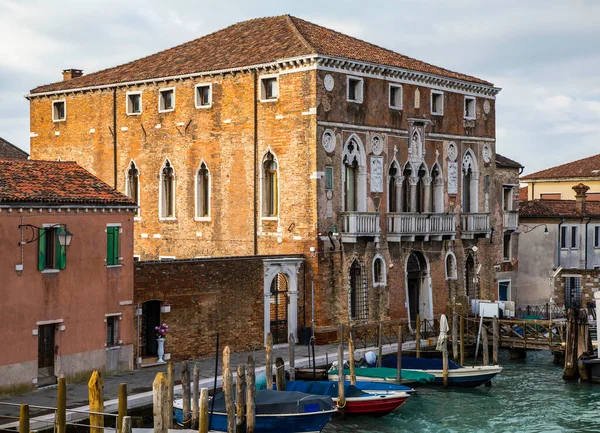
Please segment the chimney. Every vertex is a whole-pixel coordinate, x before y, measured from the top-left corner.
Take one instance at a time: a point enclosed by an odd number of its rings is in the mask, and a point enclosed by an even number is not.
[[[63,77],[63,81],[67,81],[73,79],[73,78],[77,78],[83,75],[83,70],[79,69],[66,69],[62,71]]]
[[[578,214],[586,214],[586,192],[591,188],[581,183],[571,188],[575,191],[576,206],[576,210]]]

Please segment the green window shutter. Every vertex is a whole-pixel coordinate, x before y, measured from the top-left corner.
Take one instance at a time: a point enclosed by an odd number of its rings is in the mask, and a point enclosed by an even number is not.
[[[114,239],[114,227],[107,227],[106,231],[107,233],[107,251],[106,262],[107,266],[109,266],[113,265],[114,257],[114,245],[113,247]]]
[[[113,265],[119,265],[119,227],[113,227]]]
[[[45,246],[46,242],[45,235],[45,229],[39,229],[38,250],[38,270],[41,270],[40,271],[45,269]]]
[[[64,270],[66,266],[66,246],[61,246],[59,240],[58,233],[63,229],[58,228],[54,230],[55,236],[55,245],[56,269]]]

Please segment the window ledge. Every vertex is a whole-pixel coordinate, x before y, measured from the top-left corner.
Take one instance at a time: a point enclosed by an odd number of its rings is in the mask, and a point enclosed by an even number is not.
[[[401,106],[397,107],[399,106],[389,106],[389,108],[394,110],[401,111],[402,111],[403,107]]]
[[[134,221],[142,221],[142,217],[140,217],[136,216],[135,218],[134,216]]]
[[[174,108],[170,109],[159,109],[158,112],[161,113],[165,113],[172,112],[176,109]]]
[[[106,265],[106,268],[120,268],[124,265],[121,264],[117,264],[119,265]]]
[[[374,282],[373,285],[373,287],[384,287],[386,286],[386,282]]]
[[[356,100],[348,99],[345,101],[353,103],[362,104],[363,102],[363,100]]]
[[[127,116],[139,116],[143,113],[141,112],[137,113],[127,113]]]
[[[266,221],[277,221],[278,219],[278,217],[277,216],[274,216],[270,217],[261,217],[261,220]]]
[[[279,98],[278,96],[277,98],[261,99],[258,100],[262,103],[266,103],[277,102]]]
[[[444,114],[443,112],[439,113],[441,112],[432,112],[431,115],[436,116],[443,116]]]
[[[198,222],[209,222],[213,219],[210,217],[195,217],[194,220]]]
[[[177,219],[177,217],[159,217],[159,221],[176,221]]]
[[[46,274],[58,273],[62,270],[58,269],[45,269],[39,272]]]
[[[119,345],[116,345],[112,346],[108,346],[106,347],[106,351],[120,350],[121,348],[121,346]]]
[[[212,108],[212,103],[208,105],[195,105],[195,108],[198,109],[208,109]]]
[[[64,122],[66,121],[66,118],[62,119],[53,119],[54,124],[55,123]]]
[[[464,120],[476,120],[476,117],[464,117]]]

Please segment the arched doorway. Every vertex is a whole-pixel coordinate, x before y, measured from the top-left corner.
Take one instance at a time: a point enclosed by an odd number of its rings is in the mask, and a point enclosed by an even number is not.
[[[474,259],[472,255],[468,255],[465,265],[465,286],[466,294],[469,299],[477,299],[476,276],[475,267],[475,263]]]
[[[156,357],[157,355],[158,344],[156,338],[156,333],[155,328],[161,324],[161,301],[155,300],[151,300],[142,303],[142,307],[141,324],[140,328],[141,332],[141,353],[142,357]]]
[[[287,278],[283,273],[278,273],[272,281],[270,291],[270,331],[272,335],[274,344],[288,343],[288,306],[289,302],[288,297],[288,290],[289,286]]]
[[[423,254],[419,251],[414,251],[407,257],[406,268],[406,290],[408,311],[411,327],[414,327],[418,313],[422,321],[424,319],[430,320],[432,317],[430,278],[428,264]]]

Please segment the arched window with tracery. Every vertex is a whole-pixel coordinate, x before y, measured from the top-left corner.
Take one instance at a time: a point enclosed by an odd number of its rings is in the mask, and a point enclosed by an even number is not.
[[[196,218],[210,218],[210,173],[206,164],[203,160],[196,173],[195,180],[196,180],[195,189],[196,194],[195,201]]]
[[[442,173],[440,167],[437,162],[433,167],[431,173],[431,186],[432,192],[431,196],[430,211],[437,213],[444,213],[443,192],[443,180]]]
[[[135,215],[138,216],[140,215],[140,196],[139,192],[140,188],[139,183],[139,170],[133,159],[127,169],[126,178],[126,195],[136,202],[138,208]]]
[[[476,213],[478,210],[478,182],[479,174],[476,159],[471,149],[468,149],[463,158],[462,165],[462,211],[466,213]]]
[[[160,174],[160,193],[159,214],[161,218],[175,218],[175,208],[176,204],[175,197],[175,172],[168,158],[167,158],[162,166]]]
[[[428,170],[424,163],[420,165],[417,175],[418,177],[416,197],[416,212],[429,212],[428,205],[429,197],[430,179],[428,175]]]
[[[366,155],[362,143],[358,137],[353,134],[344,145],[342,153],[342,177],[344,198],[343,199],[343,211],[348,212],[362,212],[366,211]]]
[[[402,212],[412,212],[411,205],[411,195],[410,191],[411,187],[410,183],[412,176],[412,169],[411,165],[407,163],[404,168],[402,175],[403,176],[402,185],[402,209],[401,207]]]
[[[388,173],[388,212],[401,212],[402,193],[402,179],[400,173],[400,169],[398,165],[397,161],[394,160],[390,166]]]
[[[262,174],[263,180],[263,203],[262,207],[263,213],[263,217],[278,217],[279,186],[278,165],[276,157],[271,151],[268,151],[263,158],[263,170]]]

